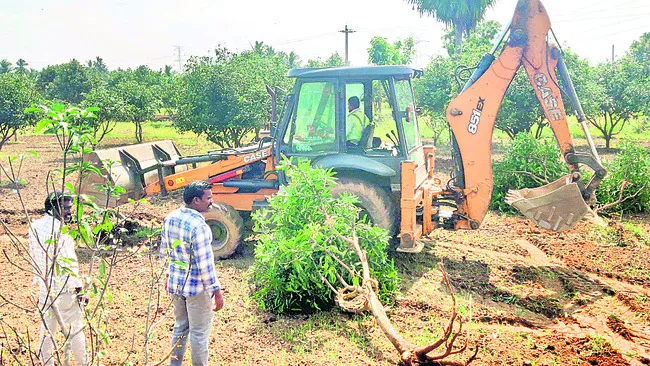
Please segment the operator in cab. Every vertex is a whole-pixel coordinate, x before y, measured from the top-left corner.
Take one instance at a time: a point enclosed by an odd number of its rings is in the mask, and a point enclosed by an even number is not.
[[[368,125],[370,122],[368,118],[360,108],[360,100],[357,96],[353,96],[348,99],[348,114],[346,120],[346,138],[347,142],[357,146],[361,138],[364,127]]]

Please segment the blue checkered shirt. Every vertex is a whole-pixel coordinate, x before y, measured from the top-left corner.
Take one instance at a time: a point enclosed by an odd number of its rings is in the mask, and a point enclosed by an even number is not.
[[[180,207],[169,214],[164,220],[161,238],[160,253],[162,258],[169,258],[169,275],[167,285],[168,293],[184,296],[194,296],[205,291],[216,291],[221,287],[215,271],[214,258],[211,245],[212,239],[212,233],[203,216],[196,210],[185,207]]]

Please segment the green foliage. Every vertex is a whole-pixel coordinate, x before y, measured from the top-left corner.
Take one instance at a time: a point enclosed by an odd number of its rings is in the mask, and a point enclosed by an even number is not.
[[[392,65],[409,64],[413,57],[415,50],[414,48],[415,44],[413,38],[409,37],[403,41],[399,40],[392,44],[382,37],[376,36],[370,40],[370,47],[368,50],[368,63],[376,65]]]
[[[503,101],[500,107],[496,122],[496,128],[506,133],[510,138],[514,138],[518,133],[530,133],[536,125],[534,137],[540,137],[543,129],[546,126],[544,113],[533,89],[527,75],[522,68],[515,76],[507,91]]]
[[[63,64],[45,67],[38,75],[37,85],[44,97],[51,100],[57,100],[73,104],[79,104],[84,98],[84,94],[91,90],[91,85],[86,74],[86,68],[73,58],[70,62]]]
[[[22,59],[17,60],[16,65],[15,72],[19,74],[24,74],[28,73],[28,71],[26,67],[27,66],[29,65],[25,60],[21,58]]]
[[[621,198],[626,198],[624,201],[610,207],[604,211],[627,213],[634,213],[647,212],[650,205],[650,149],[634,143],[627,142],[623,143],[619,152],[612,161],[604,162],[609,174],[603,179],[596,192],[597,202],[602,205],[607,205],[616,202]],[[623,185],[623,193],[620,192]],[[624,186],[622,182],[626,182]]]
[[[41,98],[32,82],[26,75],[10,73],[0,74],[0,151],[6,141],[12,137],[20,129],[32,124],[36,121],[35,117],[24,113],[24,110],[33,104],[39,103]]]
[[[156,112],[162,105],[159,88],[142,83],[135,80],[125,80],[118,83],[115,88],[117,92],[122,98],[125,104],[123,112],[125,119],[133,121],[136,126],[135,136],[138,143],[143,142],[142,123],[151,119]]]
[[[467,38],[461,47],[456,50],[451,42],[452,38],[448,36],[445,41],[448,50],[451,56],[435,56],[425,68],[423,77],[414,80],[416,104],[421,107],[425,116],[424,121],[433,132],[436,143],[438,139],[447,128],[446,109],[452,98],[458,94],[462,87],[455,77],[455,69],[464,65],[475,65],[480,59],[481,55],[489,51],[491,42],[500,28],[499,23],[490,21],[479,25],[474,33]],[[469,77],[468,73],[459,76]]]
[[[453,77],[454,73],[454,64],[451,58],[440,56],[435,56],[427,66],[422,77],[414,80],[414,85],[416,104],[422,108],[423,120],[433,133],[434,144],[438,145],[438,140],[442,134],[448,127],[446,119],[446,108],[451,100],[452,96],[457,91],[457,87]]]
[[[176,92],[169,87],[170,80],[160,72],[151,70],[148,66],[142,65],[135,69],[119,70],[111,72],[106,83],[108,95],[97,95],[98,102],[102,103],[113,97],[119,97],[119,109],[107,108],[105,112],[113,117],[130,121],[135,124],[135,137],[137,142],[143,142],[143,123],[150,120],[158,110],[164,106],[170,107],[164,103],[175,99],[171,93]]]
[[[481,56],[489,51],[497,35],[500,31],[502,27],[500,23],[496,21],[487,21],[477,24],[474,30],[463,42],[461,46],[456,46],[454,43],[455,34],[453,29],[444,34],[442,38],[443,42],[443,46],[447,51],[448,55],[454,57],[459,57],[458,61],[462,64],[471,65],[475,64]]]
[[[373,278],[379,282],[379,294],[382,301],[390,302],[396,294],[397,278],[395,266],[387,254],[388,236],[385,231],[358,220],[357,197],[345,194],[333,199],[330,189],[335,183],[334,173],[330,170],[313,169],[307,160],[292,166],[285,160],[279,168],[285,171],[290,181],[284,190],[270,199],[270,209],[253,215],[258,229],[263,233],[255,250],[255,262],[252,268],[252,275],[256,288],[254,297],[263,309],[280,313],[313,310],[332,303],[333,293],[320,277],[324,277],[332,284],[339,283],[335,275],[340,274],[349,284],[358,284],[361,280],[359,274],[361,270],[359,260],[349,244],[339,237],[351,237],[355,231],[362,249],[366,251]],[[339,260],[357,273],[353,276],[343,268]]]
[[[537,140],[529,134],[521,134],[516,135],[508,148],[502,160],[494,164],[494,188],[490,208],[503,212],[516,212],[513,208],[504,202],[508,189],[535,188],[553,181],[568,173],[568,168],[560,159],[560,152],[554,140]]]
[[[210,141],[222,147],[238,147],[244,145],[246,136],[262,128],[270,118],[271,99],[266,90],[267,85],[289,89],[290,82],[286,75],[288,68],[284,58],[275,55],[266,56],[256,52],[249,51],[238,54],[225,53],[214,59],[193,59],[189,61],[180,82],[177,111],[173,118],[179,131],[192,131],[199,135],[204,135]]]
[[[606,98],[605,93],[604,86],[598,82],[598,68],[592,67],[586,59],[583,59],[569,49],[565,48],[563,54],[563,58],[567,66],[567,68],[573,83],[582,108],[588,120],[597,120],[601,113],[600,106],[600,102]],[[570,105],[570,101],[565,98],[564,103],[567,110],[567,114],[573,113],[575,108]]]
[[[630,55],[634,58],[639,62],[643,64],[647,67],[650,67],[650,32],[646,32],[637,40],[633,41],[630,47]]]
[[[0,74],[3,74],[11,72],[12,68],[12,63],[5,59],[1,59],[3,60],[0,60]]]
[[[605,63],[598,66],[597,71],[597,81],[604,91],[604,97],[598,100],[598,108],[601,119],[589,118],[590,123],[602,133],[606,143],[606,148],[609,148],[613,137],[621,132],[626,123],[643,111],[643,103],[649,101],[647,91],[648,84],[639,84],[642,68],[638,62],[631,57],[627,56],[610,63]]]
[[[311,59],[307,61],[307,67],[313,68],[320,67],[336,67],[345,65],[344,59],[336,52],[332,54],[324,61],[321,60],[320,57],[316,59]]]
[[[116,121],[127,119],[127,115],[125,113],[127,109],[125,100],[118,94],[116,88],[109,88],[105,86],[97,86],[90,91],[86,96],[86,98],[81,104],[82,107],[96,107],[100,109],[95,113],[97,118],[83,120],[87,127],[91,130],[95,145],[100,143],[104,136],[114,129],[116,125]]]
[[[453,27],[454,31],[454,43],[456,47],[460,47],[462,42],[463,35],[469,36],[471,32],[483,18],[486,10],[494,4],[495,0],[456,0],[452,1],[444,0],[407,0],[407,2],[414,5],[419,13],[435,17],[439,21],[443,23],[448,27]]]
[[[108,73],[108,68],[102,57],[97,56],[94,60],[89,60],[87,61],[87,65],[89,69],[92,69],[100,73]]]

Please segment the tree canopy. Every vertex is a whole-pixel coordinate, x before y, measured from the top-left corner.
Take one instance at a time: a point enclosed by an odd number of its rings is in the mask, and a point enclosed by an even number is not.
[[[399,40],[392,44],[382,37],[376,36],[371,39],[368,51],[368,63],[376,65],[392,65],[409,64],[412,60],[415,50],[415,44],[413,38],[409,37],[403,41]]]
[[[422,15],[432,16],[437,20],[454,30],[454,43],[456,47],[460,47],[464,36],[469,36],[474,28],[480,23],[484,16],[486,10],[494,4],[496,0],[406,0]]]
[[[207,59],[195,59],[188,63],[186,72],[181,78],[177,113],[173,117],[179,131],[191,131],[204,136],[210,141],[222,147],[238,147],[244,144],[247,137],[251,138],[253,133],[260,130],[269,120],[271,105],[271,99],[266,90],[267,85],[288,89],[291,83],[286,76],[288,65],[283,57],[253,49],[237,54],[225,54],[223,58]]]
[[[26,75],[18,73],[5,73],[0,75],[0,151],[6,141],[12,137],[20,129],[35,122],[34,115],[24,113],[24,110],[34,104],[38,103],[41,99],[32,81]]]

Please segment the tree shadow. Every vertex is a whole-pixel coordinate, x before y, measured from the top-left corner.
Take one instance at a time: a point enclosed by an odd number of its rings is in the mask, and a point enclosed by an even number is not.
[[[438,257],[430,251],[424,252],[417,254],[405,254],[399,253],[395,257],[404,292],[412,288],[416,282],[437,266],[440,261],[443,263],[451,284],[455,290],[476,294],[482,298],[516,308],[520,308],[543,316],[549,319],[561,318],[572,313],[587,304],[592,303],[606,296],[614,295],[615,291],[605,283],[595,280],[576,270],[560,266],[515,265],[508,267],[510,271],[509,275],[504,275],[504,264],[491,264],[474,260],[456,260],[445,257]],[[521,317],[515,317],[506,321],[531,327],[535,327],[531,322]],[[497,269],[506,286],[495,285],[490,279]],[[521,289],[533,285],[539,289],[530,295],[522,295]],[[444,283],[440,281],[440,289],[446,292]],[[495,320],[488,317],[484,321],[489,322]]]

